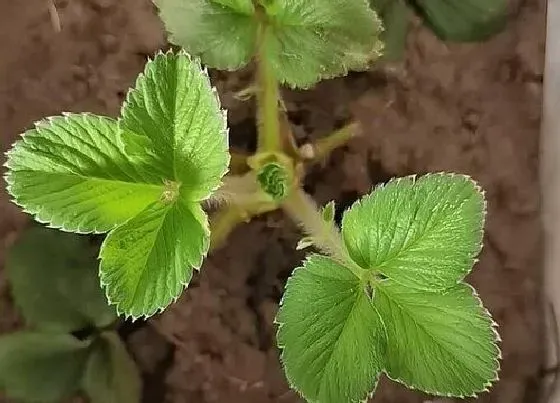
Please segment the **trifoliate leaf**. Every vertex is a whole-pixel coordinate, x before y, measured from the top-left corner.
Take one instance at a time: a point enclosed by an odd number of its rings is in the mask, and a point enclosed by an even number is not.
[[[409,0],[414,9],[423,17],[426,23],[441,39],[462,42],[481,41],[493,35],[503,29],[507,21],[508,13],[508,0]]]
[[[108,118],[89,115],[69,115],[52,119],[39,124],[36,129],[28,131],[9,153],[7,162],[9,190],[20,204],[38,220],[71,232],[108,231],[121,224],[107,240],[102,270],[109,297],[130,316],[146,315],[164,307],[177,296],[192,274],[192,267],[198,268],[207,248],[206,216],[200,208],[200,202],[219,186],[229,161],[226,120],[205,71],[184,52],[175,53],[159,54],[146,65],[145,72],[139,77],[136,88],[130,91],[118,122]],[[130,243],[136,222],[140,227],[140,233],[152,235]],[[171,223],[165,217],[187,220]],[[168,238],[168,234],[177,235],[179,239]],[[186,237],[183,231],[195,231]],[[149,277],[144,273],[150,267]]]
[[[196,0],[192,1],[172,0],[155,0],[172,42],[201,57],[204,63],[212,67],[231,70],[244,67],[261,48],[259,57],[264,59],[278,80],[293,87],[308,88],[320,80],[346,74],[350,70],[361,70],[366,68],[371,60],[377,57],[382,45],[378,38],[381,28],[380,22],[365,0],[311,0],[305,1],[285,0],[259,1],[259,6],[255,8],[251,0]]]
[[[482,191],[471,179],[465,176],[449,174],[430,174],[417,179],[410,177],[393,180],[357,202],[343,216],[342,232],[346,245],[353,260],[364,269],[372,270],[382,274],[405,286],[428,290],[448,288],[463,278],[471,270],[482,244],[485,203]]]
[[[235,70],[247,64],[252,57],[255,48],[258,25],[257,21],[254,17],[254,7],[251,0],[153,0],[160,11],[160,15],[169,34],[170,41],[185,48],[188,52],[200,56],[206,65],[224,70]]]
[[[24,232],[8,253],[6,263],[7,272],[16,304],[21,311],[27,323],[43,329],[70,332],[93,326],[104,327],[116,320],[115,308],[110,307],[99,284],[97,264],[93,248],[85,237],[44,228],[34,228]]]
[[[279,325],[277,340],[279,346],[282,350],[282,359],[287,377],[291,385],[309,401],[325,403],[341,403],[362,401],[374,390],[379,374],[382,369],[386,338],[382,323],[376,310],[357,278],[347,269],[329,258],[313,254],[301,268],[296,269],[286,285],[286,289],[276,321]]]
[[[41,403],[57,403],[73,394],[79,388],[79,382],[87,357],[89,342],[78,340],[67,334],[51,333],[21,332],[0,337],[0,390],[13,399]]]
[[[227,171],[229,160],[226,118],[220,107],[216,92],[212,88],[207,74],[201,70],[199,62],[191,59],[187,54],[160,53],[146,65],[144,73],[139,76],[135,88],[130,91],[122,110],[121,124],[131,131],[150,139],[158,154],[164,157],[166,162],[167,179],[179,183],[181,196],[190,201],[198,201],[206,199],[219,185],[222,178]]]
[[[137,318],[141,316],[150,316],[168,305],[177,298],[190,281],[193,273],[193,268],[199,269],[209,246],[209,233],[207,217],[198,204],[187,205],[182,199],[172,203],[156,202],[135,217],[111,232],[103,244],[100,254],[101,261],[100,270],[101,282],[106,287],[108,299],[117,305],[118,312]]]
[[[106,332],[101,334],[100,339],[95,342],[93,351],[90,353],[82,381],[83,389],[90,399],[90,403],[140,403],[141,399],[141,379],[137,366],[128,353],[124,345],[117,334],[113,332]]]
[[[406,385],[432,394],[463,397],[472,396],[487,389],[497,378],[499,350],[496,344],[498,337],[493,327],[493,321],[470,286],[462,283],[444,291],[431,293],[409,289],[391,281],[385,281],[377,287],[374,302],[386,326],[388,338],[385,369],[389,377]]]
[[[8,190],[14,197],[16,202],[40,222],[48,223],[53,227],[76,232],[105,232],[133,217],[161,195],[164,182],[151,173],[150,166],[143,161],[134,165],[126,155],[116,120],[85,114],[70,114],[65,116],[52,118],[38,123],[34,129],[28,130],[7,154],[7,174]]]

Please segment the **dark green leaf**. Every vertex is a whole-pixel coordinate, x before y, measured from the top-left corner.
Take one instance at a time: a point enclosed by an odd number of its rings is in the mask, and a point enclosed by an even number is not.
[[[384,46],[382,59],[386,61],[395,61],[401,59],[406,48],[406,42],[409,24],[409,9],[404,0],[372,0],[371,2],[373,7],[381,18],[383,22],[384,30],[381,36]]]
[[[89,342],[80,341],[67,334],[22,332],[0,337],[0,391],[4,391],[10,398],[36,403],[52,403],[57,402],[71,395],[77,390],[87,357]]]
[[[139,403],[141,398],[141,378],[135,363],[127,352],[126,348],[116,333],[112,332],[107,332],[102,334],[100,339],[96,343],[89,357],[83,379],[83,389],[90,399],[90,403]]]
[[[441,39],[446,40],[465,42],[484,40],[503,29],[507,21],[508,13],[508,0],[409,0],[414,9],[424,18],[425,22]]]
[[[87,237],[39,227],[26,230],[8,253],[6,264],[7,273],[12,287],[13,297],[28,323],[42,328],[68,332],[75,331],[90,326],[105,326],[116,320],[116,310],[110,307],[99,284],[97,264],[93,246],[89,244]]]

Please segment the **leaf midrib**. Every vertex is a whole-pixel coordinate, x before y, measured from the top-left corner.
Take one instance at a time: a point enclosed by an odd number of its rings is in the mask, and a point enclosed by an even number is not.
[[[157,229],[154,233],[153,241],[150,248],[149,253],[144,254],[146,257],[142,264],[142,269],[143,267],[142,273],[139,278],[135,286],[135,288],[132,294],[132,305],[135,305],[136,298],[139,290],[140,284],[144,278],[148,270],[147,269],[148,263],[152,255],[154,250],[154,246],[159,236],[164,224],[168,214],[171,209],[175,207],[175,202],[166,206],[165,207],[165,211],[162,215],[161,220],[157,228]]]
[[[328,355],[327,362],[320,376],[320,380],[319,381],[320,385],[318,393],[319,397],[321,395],[323,390],[324,384],[324,377],[327,370],[332,364],[332,359],[336,350],[338,350],[342,336],[345,332],[349,321],[355,309],[358,304],[359,298],[361,297],[359,288],[358,286],[358,291],[354,293],[355,297],[351,308],[347,316],[343,326],[335,342],[333,347]]]
[[[121,180],[105,178],[97,176],[87,176],[80,174],[73,173],[53,172],[49,172],[37,170],[27,170],[17,170],[13,171],[12,170],[13,174],[24,173],[30,173],[51,176],[63,177],[80,178],[84,180],[84,182],[91,181],[122,184],[124,186],[135,186],[148,188],[156,190],[164,190],[164,185],[162,184],[160,185],[152,183],[142,182],[138,182]]]

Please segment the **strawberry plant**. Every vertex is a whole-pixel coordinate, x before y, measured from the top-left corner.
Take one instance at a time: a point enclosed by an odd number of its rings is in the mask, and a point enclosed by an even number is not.
[[[43,228],[32,228],[23,234],[7,256],[6,268],[15,302],[30,328],[0,337],[0,389],[12,398],[27,402],[59,402],[80,390],[88,396],[91,403],[140,403],[140,379],[136,366],[114,329],[117,322],[116,311],[109,306],[99,286],[94,250],[84,238]]]
[[[99,252],[101,285],[119,313],[132,318],[147,317],[161,311],[178,298],[211,249],[221,246],[234,226],[260,214],[282,208],[306,233],[297,248],[315,248],[289,278],[276,320],[281,358],[290,385],[309,401],[325,403],[358,402],[372,394],[381,373],[412,388],[438,395],[464,397],[484,391],[497,379],[499,352],[494,322],[474,291],[465,281],[481,249],[485,211],[484,191],[470,178],[461,174],[438,173],[394,179],[367,194],[344,213],[340,230],[334,220],[334,203],[320,209],[301,186],[307,168],[353,137],[358,125],[351,124],[308,146],[297,148],[282,104],[280,86],[305,89],[324,79],[345,75],[349,70],[364,70],[382,54],[381,22],[366,0],[156,0],[171,41],[184,50],[159,53],[149,62],[128,94],[117,119],[89,114],[68,114],[43,120],[22,135],[7,154],[7,184],[15,202],[41,222],[65,231],[108,234]],[[209,67],[233,71],[250,64],[255,69],[255,85],[246,91],[256,96],[258,134],[256,153],[250,156],[228,151],[227,120],[201,61]]]

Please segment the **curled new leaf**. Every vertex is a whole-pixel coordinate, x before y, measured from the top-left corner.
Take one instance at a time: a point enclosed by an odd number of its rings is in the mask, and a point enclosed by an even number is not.
[[[261,168],[257,175],[257,179],[262,189],[274,199],[276,200],[280,200],[286,196],[290,182],[289,176],[285,169],[281,164],[275,163],[269,163]]]

